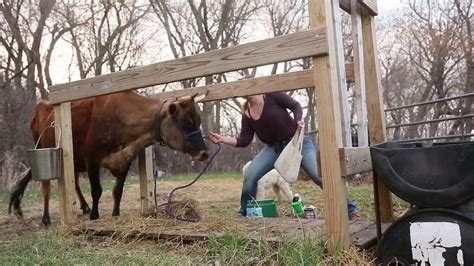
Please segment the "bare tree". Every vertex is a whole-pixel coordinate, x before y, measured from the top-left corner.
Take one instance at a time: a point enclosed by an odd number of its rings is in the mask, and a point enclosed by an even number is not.
[[[383,49],[386,53],[383,57],[382,65],[384,72],[383,82],[385,87],[385,98],[387,106],[401,105],[443,98],[459,94],[465,90],[460,87],[459,80],[464,80],[459,71],[464,61],[464,57],[459,45],[457,34],[463,26],[460,22],[449,18],[455,16],[456,10],[455,4],[450,1],[437,0],[433,1],[419,0],[411,0],[403,13],[397,14],[393,26],[387,30],[393,33],[385,35],[387,39]],[[390,118],[396,123],[411,122],[437,119],[458,113],[459,105],[439,103],[432,105],[426,105],[416,108],[406,109],[390,113]],[[407,138],[426,137],[432,137],[447,127],[449,123],[442,123],[437,122],[428,124],[412,126],[407,129],[397,129],[393,132],[395,136]]]
[[[47,98],[47,92],[45,88],[43,72],[43,65],[41,59],[41,46],[47,21],[52,11],[55,1],[49,0],[41,0],[29,5],[23,1],[4,1],[0,6],[0,10],[3,15],[0,39],[2,54],[7,56],[0,58],[0,67],[3,71],[0,76],[0,117],[1,125],[0,158],[2,181],[1,188],[8,188],[7,184],[14,181],[14,174],[22,170],[26,155],[25,147],[31,146],[31,138],[28,125],[31,118],[36,101],[37,88],[43,98]]]
[[[473,38],[474,33],[473,22],[474,24],[473,7],[473,0],[468,1],[454,0],[456,11],[451,18],[454,23],[460,23],[461,25],[460,29],[456,32],[460,47],[463,53],[464,57],[465,78],[464,93],[474,93],[474,63],[473,54],[474,42]],[[473,131],[473,123],[472,119],[467,119],[465,120],[457,120],[453,125],[449,133],[450,135],[460,131],[470,133]],[[465,115],[471,113],[473,109],[473,104],[472,97],[468,97],[465,102],[464,105],[459,107],[459,111],[460,115]]]
[[[74,48],[76,62],[80,78],[85,78],[89,76],[94,76],[117,71],[136,66],[139,62],[144,51],[143,48],[145,41],[140,38],[145,21],[143,19],[148,13],[149,7],[139,5],[136,0],[132,1],[89,1],[84,0],[75,4],[73,8],[66,6],[61,14],[66,22],[69,35],[66,40]]]
[[[142,33],[143,18],[147,13],[149,5],[139,6],[136,1],[81,1],[51,0],[23,1],[5,0],[0,6],[0,10],[3,15],[0,19],[1,28],[0,33],[0,69],[4,72],[0,73],[0,116],[1,126],[0,162],[3,168],[13,169],[7,160],[25,161],[26,147],[31,147],[31,135],[28,125],[33,114],[38,95],[44,99],[48,98],[48,86],[55,84],[50,69],[56,52],[61,53],[57,46],[67,47],[63,41],[69,42],[75,49],[78,68],[81,78],[136,66],[142,58],[144,40],[135,37]],[[15,172],[8,170],[8,174]]]

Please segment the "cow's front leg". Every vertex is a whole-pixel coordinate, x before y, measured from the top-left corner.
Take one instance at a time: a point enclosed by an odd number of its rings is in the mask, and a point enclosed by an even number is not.
[[[95,162],[93,161],[89,161],[87,165],[88,176],[89,178],[91,188],[92,204],[92,209],[90,213],[90,218],[91,220],[95,220],[99,218],[99,214],[98,207],[99,200],[102,194],[102,188],[100,182],[100,169],[99,165]]]
[[[45,226],[49,226],[51,224],[49,212],[49,202],[50,198],[51,186],[50,181],[42,181],[42,189],[44,204],[44,208],[43,213],[42,222]]]
[[[90,214],[91,211],[85,199],[81,190],[80,185],[79,175],[76,172],[75,174],[75,186],[76,192],[78,196],[80,203],[80,207],[83,212],[83,216],[84,215]]]
[[[129,170],[130,164],[128,164],[128,165],[124,171],[122,171],[116,175],[116,180],[115,185],[113,190],[114,206],[112,214],[114,216],[119,216],[120,214],[120,205],[123,192],[124,183]]]

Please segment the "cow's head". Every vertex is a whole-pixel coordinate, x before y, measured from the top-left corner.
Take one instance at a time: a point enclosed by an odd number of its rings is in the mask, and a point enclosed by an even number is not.
[[[198,160],[206,160],[209,155],[201,131],[200,132],[201,121],[198,108],[196,104],[197,100],[197,93],[196,95],[179,98],[174,101],[166,102],[162,105],[160,114],[159,129],[159,136],[163,142],[173,149],[181,151],[189,155]]]

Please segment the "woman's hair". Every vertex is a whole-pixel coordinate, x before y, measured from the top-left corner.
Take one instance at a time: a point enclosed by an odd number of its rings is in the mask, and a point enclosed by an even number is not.
[[[246,99],[243,104],[242,103],[241,110],[242,114],[244,114],[247,109],[248,111],[248,100]],[[253,78],[252,76],[245,74],[244,76],[238,79],[239,80],[244,80]]]
[[[242,114],[245,114],[245,111],[248,110],[249,100],[246,99],[243,104],[242,103],[241,110]]]

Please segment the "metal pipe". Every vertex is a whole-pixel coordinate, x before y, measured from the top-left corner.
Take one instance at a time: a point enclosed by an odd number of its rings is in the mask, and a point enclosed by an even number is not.
[[[458,135],[453,135],[439,136],[423,138],[410,139],[396,140],[391,140],[394,142],[409,142],[418,141],[431,140],[444,139],[461,138],[470,137],[474,136],[474,134],[462,134]]]
[[[469,94],[464,94],[462,95],[450,97],[439,99],[422,102],[418,103],[401,106],[398,107],[388,108],[383,111],[386,112],[402,109],[419,106],[430,104],[434,103],[447,101],[452,100],[474,96],[474,93],[467,93]]]
[[[408,126],[424,124],[430,123],[441,122],[445,121],[461,119],[470,118],[474,117],[474,114],[467,114],[469,115],[464,115],[452,117],[436,119],[424,121],[420,121],[408,123],[404,123],[387,126],[386,127],[387,129],[392,128]]]

